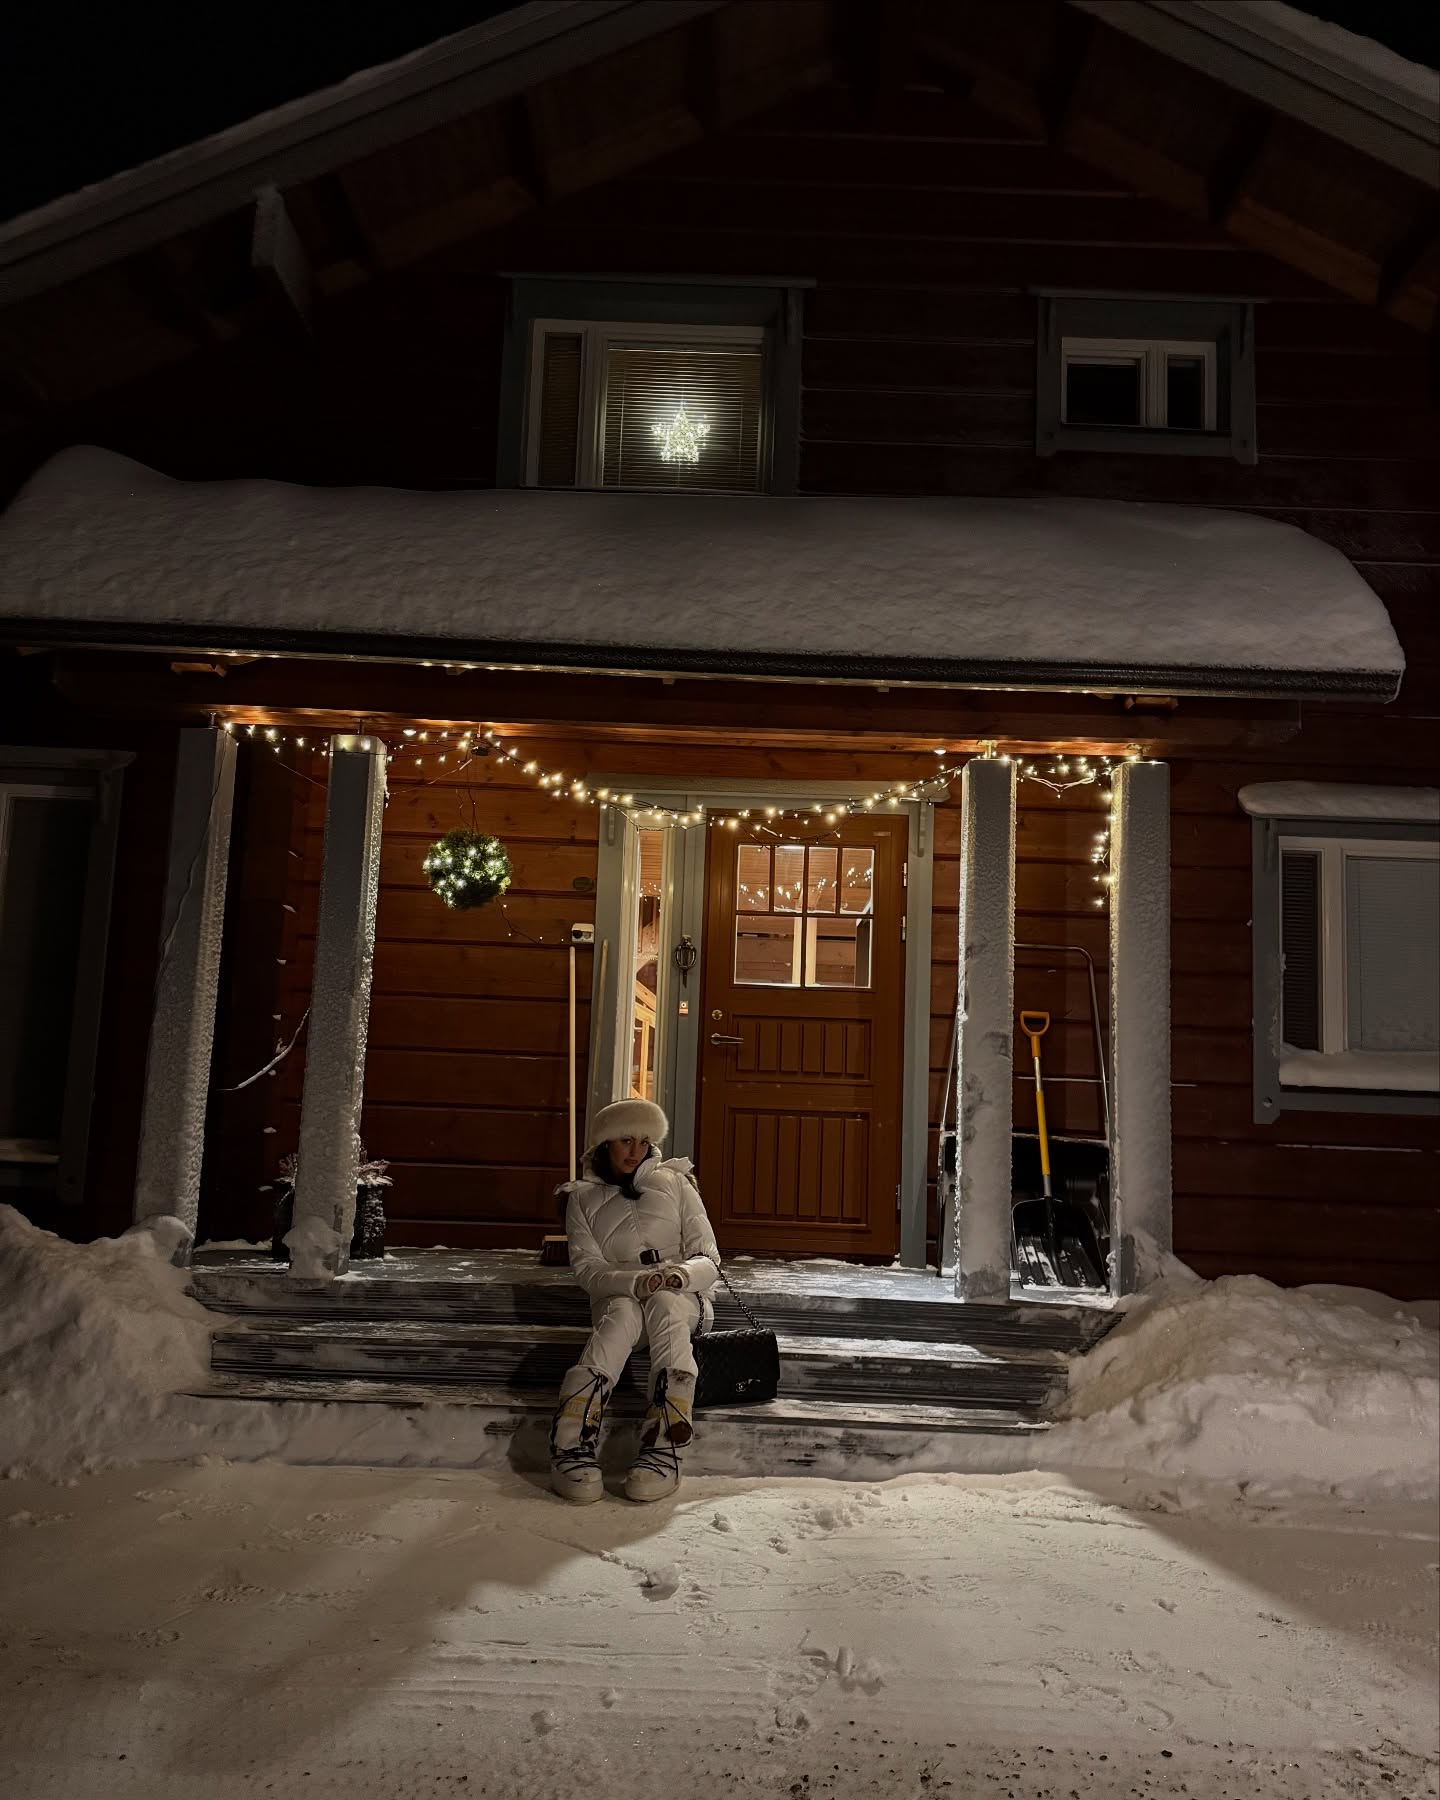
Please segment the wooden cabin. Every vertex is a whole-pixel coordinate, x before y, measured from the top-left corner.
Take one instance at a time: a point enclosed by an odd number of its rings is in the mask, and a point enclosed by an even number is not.
[[[1169,1245],[1198,1270],[1434,1293],[1440,1184],[1436,727],[1440,698],[1435,75],[1281,7],[1244,33],[1151,4],[634,0],[613,8],[518,8],[426,53],[0,226],[0,969],[0,1191],[47,1226],[81,1238],[173,1211],[209,1240],[268,1236],[282,1158],[300,1150],[300,1213],[329,1219],[354,1191],[355,1135],[389,1166],[392,1245],[539,1246],[590,1110],[625,1091],[662,1099],[730,1252],[950,1263],[969,1298],[1008,1296],[1011,1183],[1033,1162],[1036,1100],[1019,1010],[1039,1010],[1058,1179],[1082,1189],[1109,1162],[1114,1287],[1142,1279]],[[429,889],[426,850],[456,827],[501,839],[513,873],[501,899],[455,911]]]

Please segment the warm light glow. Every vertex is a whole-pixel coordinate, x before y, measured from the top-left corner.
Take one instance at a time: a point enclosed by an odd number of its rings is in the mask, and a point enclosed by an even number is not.
[[[694,464],[698,462],[704,441],[709,436],[710,426],[703,416],[690,417],[683,402],[670,422],[652,424],[651,433],[658,441],[661,460],[668,463]]]

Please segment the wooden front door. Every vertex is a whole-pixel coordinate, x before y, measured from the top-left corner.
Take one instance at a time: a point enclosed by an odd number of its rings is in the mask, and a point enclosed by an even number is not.
[[[898,1249],[903,1031],[906,820],[856,817],[837,830],[737,840],[726,830],[712,830],[706,882],[706,926],[699,1069],[698,1175],[720,1243],[726,1251],[810,1255],[890,1256]]]

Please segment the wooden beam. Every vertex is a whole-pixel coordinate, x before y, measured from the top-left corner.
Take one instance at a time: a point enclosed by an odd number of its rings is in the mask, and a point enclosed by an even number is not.
[[[312,328],[312,298],[313,284],[309,256],[291,219],[282,194],[274,186],[262,188],[256,196],[251,248],[251,265],[263,284],[286,304],[289,311],[308,333]]]
[[[1063,141],[1073,102],[1080,85],[1095,36],[1093,22],[1089,15],[1064,6],[1055,14],[1049,66],[1037,86],[1037,99],[1048,142],[1058,145]]]
[[[1211,222],[1223,229],[1243,196],[1262,155],[1274,121],[1274,115],[1264,108],[1255,106],[1246,109],[1239,117],[1206,177],[1208,211]]]
[[[928,0],[841,0],[836,15],[835,33],[837,72],[850,92],[856,115],[863,122],[869,122],[905,88],[913,67]]]
[[[1435,326],[1440,308],[1440,205],[1432,205],[1386,256],[1382,265],[1377,300],[1379,306],[1402,323],[1427,332]]]
[[[856,686],[488,672],[456,672],[419,666],[265,658],[232,667],[227,678],[170,672],[169,659],[141,654],[68,652],[56,656],[55,687],[69,702],[106,715],[197,719],[223,711],[232,718],[301,723],[314,729],[407,723],[494,723],[636,739],[712,734],[721,745],[743,731],[746,741],[839,748],[883,741],[904,748],[993,739],[1016,745],[1056,742],[1080,751],[1135,742],[1200,750],[1256,747],[1287,742],[1299,730],[1300,708],[1293,702],[1182,700],[1173,713],[1137,718],[1121,698]]]

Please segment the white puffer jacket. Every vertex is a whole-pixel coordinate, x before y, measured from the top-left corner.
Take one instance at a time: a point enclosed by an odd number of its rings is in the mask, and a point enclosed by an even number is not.
[[[658,1251],[660,1262],[684,1271],[688,1287],[700,1297],[703,1330],[714,1321],[709,1292],[717,1280],[718,1248],[698,1190],[690,1175],[692,1164],[688,1158],[652,1159],[642,1164],[632,1179],[638,1198],[630,1201],[617,1185],[587,1175],[567,1185],[566,1229],[571,1269],[594,1303],[614,1297],[633,1295],[636,1278],[648,1266],[640,1261],[643,1250]]]

